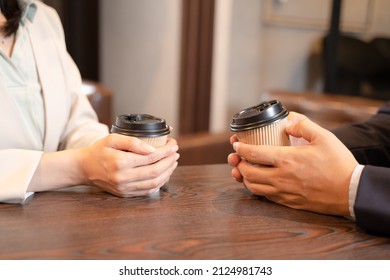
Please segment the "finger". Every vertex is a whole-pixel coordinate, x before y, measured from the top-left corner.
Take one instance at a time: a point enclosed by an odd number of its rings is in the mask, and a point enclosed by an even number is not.
[[[168,137],[166,145],[177,145],[177,140],[173,138],[169,137]]]
[[[288,120],[289,125],[292,125],[297,124],[297,123],[306,119],[308,119],[307,116],[304,115],[296,112],[290,111],[287,118]]]
[[[142,184],[143,186],[144,184],[146,188],[151,187],[152,187],[149,191],[149,193],[152,193],[159,189],[169,182],[171,176],[174,171],[177,167],[178,166],[178,162],[176,162],[172,165],[159,176],[155,178],[153,178],[149,180],[141,181],[139,187],[139,188],[143,188]]]
[[[324,133],[325,129],[324,129],[310,120],[306,118],[298,122],[287,127],[286,128],[286,132],[293,137],[302,138],[309,142],[310,143],[314,141],[321,135]]]
[[[262,196],[266,197],[271,196],[276,193],[276,192],[275,188],[269,185],[263,184],[255,184],[252,182],[247,181],[244,177],[243,182],[244,186],[253,194],[255,195]]]
[[[158,177],[165,172],[174,166],[179,158],[180,154],[174,154],[164,158],[152,164],[144,165],[134,168],[130,167],[128,171],[124,170],[119,175],[118,173],[119,178],[117,180],[118,184],[120,182],[127,184],[134,182],[138,182],[148,180],[152,180]]]
[[[119,197],[133,197],[146,196],[154,192],[156,191],[154,190],[147,190],[149,189],[143,190],[139,190],[137,191],[130,188],[127,191],[127,188],[117,189],[113,189],[111,188],[107,190],[104,190]]]
[[[123,187],[121,188],[109,186],[110,187],[101,187],[103,190],[119,197],[133,197],[146,196],[156,192],[161,188],[149,189],[135,190],[130,186]]]
[[[236,181],[238,182],[242,182],[243,180],[243,178],[240,172],[237,168],[233,168],[231,172],[231,174]]]
[[[125,158],[124,160],[127,164],[127,168],[141,167],[143,166],[152,164],[161,160],[164,158],[177,154],[178,149],[179,149],[178,145],[174,144],[170,144],[158,148],[152,153],[150,153],[146,155],[142,155],[131,153],[126,153],[121,155]]]
[[[239,141],[237,136],[235,135],[237,134],[235,134],[231,136],[230,139],[230,144],[232,144]]]
[[[283,154],[287,152],[287,146],[281,146],[251,145],[240,142],[234,142],[233,147],[236,152],[240,157],[245,158],[245,160],[254,164],[264,165],[271,166],[276,166],[279,159],[283,158]]]
[[[112,183],[104,182],[99,182],[99,183],[95,185],[104,191],[105,191],[116,196],[121,197],[130,197],[143,196],[148,195],[151,191],[151,189],[146,189],[136,190],[130,186],[126,185],[116,185]]]
[[[233,167],[237,166],[241,160],[241,158],[238,154],[234,153],[232,153],[228,155],[227,160],[228,164]]]
[[[253,184],[268,185],[274,185],[274,181],[276,178],[276,168],[267,166],[259,165],[255,165],[246,161],[247,160],[242,160],[238,166],[237,167],[237,168],[244,179],[245,181],[255,183]]]
[[[106,137],[106,140],[105,145],[108,147],[118,150],[126,151],[144,155],[144,154],[148,154],[155,151],[155,148],[149,145],[143,141],[135,137],[127,136],[119,134],[113,133]]]
[[[129,195],[131,195],[136,192],[137,193],[151,194],[152,193],[166,184],[169,180],[172,174],[176,168],[178,164],[176,161],[175,163],[162,173],[159,176],[139,181],[133,181],[126,184],[122,185],[120,189],[123,197],[123,195],[131,194]]]

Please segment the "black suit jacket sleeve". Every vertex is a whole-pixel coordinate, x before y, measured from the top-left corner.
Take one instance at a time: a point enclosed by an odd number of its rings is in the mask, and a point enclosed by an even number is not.
[[[354,209],[356,218],[356,223],[370,231],[381,234],[390,235],[390,101],[379,110],[377,114],[362,123],[341,127],[333,131],[336,136],[351,150],[357,160],[361,164],[366,165],[360,178]]]
[[[359,184],[354,208],[356,219],[356,223],[360,226],[375,233],[390,235],[390,168],[381,167],[366,165],[362,173]]]

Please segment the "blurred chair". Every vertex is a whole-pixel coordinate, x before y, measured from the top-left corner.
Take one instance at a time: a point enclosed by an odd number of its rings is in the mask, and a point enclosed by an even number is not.
[[[375,38],[370,41],[363,40],[349,35],[341,34],[339,40],[337,52],[337,58],[334,70],[336,74],[333,91],[338,94],[366,97],[374,99],[385,100],[390,99],[390,38],[380,37]],[[325,36],[323,42],[324,49],[323,58],[325,69],[329,68],[332,61],[326,58],[326,54],[330,52],[327,48],[329,40],[329,36]]]
[[[280,90],[269,90],[261,95],[261,100],[264,101],[276,99],[280,100],[285,107],[290,111],[294,111],[305,115],[318,124],[327,129],[331,129],[346,124],[360,122],[377,112],[378,108],[384,103],[384,101],[362,97],[318,93],[312,92],[299,92]]]
[[[101,83],[96,81],[88,80],[83,80],[82,89],[83,93],[87,96],[91,104],[97,115],[100,122],[105,124],[111,127],[112,123],[112,91]]]

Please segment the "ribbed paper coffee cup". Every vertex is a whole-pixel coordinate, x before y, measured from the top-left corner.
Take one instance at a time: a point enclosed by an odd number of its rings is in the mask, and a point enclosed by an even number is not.
[[[166,144],[168,135],[170,132],[169,126],[166,123],[165,119],[159,118],[151,115],[145,114],[126,114],[117,116],[116,120],[114,125],[112,125],[111,132],[129,136],[136,137],[147,143],[152,146],[157,147],[162,146]]]
[[[239,141],[249,144],[258,145],[289,146],[290,144],[289,136],[286,134],[285,129],[287,125],[287,120],[288,110],[283,106],[279,100],[273,100],[271,101],[263,102],[254,106],[245,109],[235,114],[234,115],[230,127],[232,132],[236,134]]]

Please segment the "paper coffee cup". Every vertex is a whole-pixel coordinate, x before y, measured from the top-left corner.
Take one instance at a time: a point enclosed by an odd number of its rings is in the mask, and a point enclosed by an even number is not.
[[[151,115],[145,114],[126,114],[117,116],[115,123],[111,129],[111,133],[116,133],[128,136],[136,137],[156,148],[165,145],[167,141],[167,138],[170,132],[170,128],[166,123],[165,119],[159,118]]]
[[[290,145],[289,137],[285,131],[287,124],[288,109],[284,108],[279,100],[271,100],[273,101],[263,102],[259,104],[245,109],[235,114],[234,113],[230,127],[231,131],[235,133],[240,142],[243,142],[249,144],[260,145],[286,146]]]

